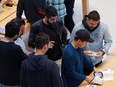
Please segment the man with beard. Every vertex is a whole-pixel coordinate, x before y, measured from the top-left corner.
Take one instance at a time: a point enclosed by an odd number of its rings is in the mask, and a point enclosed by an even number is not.
[[[71,37],[71,41],[72,41],[75,35],[75,32],[80,29],[84,29],[90,32],[91,37],[95,40],[94,41],[93,43],[89,43],[84,49],[84,53],[93,63],[96,67],[101,63],[102,63],[103,55],[106,54],[108,55],[109,52],[108,52],[111,46],[112,42],[112,41],[108,27],[108,26],[100,21],[100,16],[98,12],[94,10],[88,13],[90,14],[86,15],[85,15],[84,19],[81,21],[83,22],[81,22],[76,25],[75,26],[72,32]]]
[[[39,32],[43,32],[49,35],[51,43],[52,43],[52,47],[48,50],[46,54],[48,55],[48,59],[49,57],[50,59],[55,61],[61,58],[62,54],[62,50],[64,46],[65,47],[66,42],[67,38],[67,32],[62,22],[61,21],[57,21],[58,14],[56,8],[52,6],[48,6],[47,8],[46,6],[45,13],[45,17],[43,19],[39,20],[33,24],[32,24],[29,36],[28,46],[32,48],[35,48],[35,38],[36,36]]]
[[[20,23],[18,22],[23,20],[19,19],[19,21],[16,21],[12,20],[8,22],[5,26],[5,37],[1,38],[0,41],[0,87],[20,87],[20,70],[21,62],[27,58],[26,54],[23,52],[20,46],[14,44],[14,42],[19,36],[20,28],[24,26],[23,23]]]

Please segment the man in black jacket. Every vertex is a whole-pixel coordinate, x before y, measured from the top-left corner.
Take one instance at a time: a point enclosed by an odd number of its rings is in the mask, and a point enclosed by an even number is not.
[[[50,40],[53,44],[53,47],[46,52],[48,53],[46,53],[50,59],[55,61],[61,58],[62,54],[62,50],[63,48],[66,44],[67,36],[67,32],[62,22],[57,21],[58,14],[56,9],[54,9],[56,8],[52,6],[48,6],[47,8],[46,6],[45,13],[45,17],[42,19],[33,24],[32,24],[29,36],[28,46],[34,48],[35,48],[35,39],[36,35],[40,32],[43,32],[49,35],[50,36]]]
[[[44,9],[46,6],[46,0],[19,0],[17,7],[17,13],[16,14],[17,18],[21,18],[21,17],[23,13],[23,11],[24,11],[26,18],[30,24],[32,24],[42,18],[44,14],[43,15]]]
[[[42,33],[37,34],[35,41],[35,49],[34,54],[33,52],[30,56],[29,54],[29,58],[23,61],[21,69],[21,87],[63,87],[63,83],[60,76],[57,64],[53,61],[49,60],[47,55],[45,55],[46,52],[49,48],[50,44],[50,40],[48,35],[44,33],[40,32]]]

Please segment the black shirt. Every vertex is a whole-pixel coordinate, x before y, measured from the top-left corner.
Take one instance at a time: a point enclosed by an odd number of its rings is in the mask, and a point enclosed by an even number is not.
[[[43,23],[44,24],[43,28],[44,27],[43,29],[44,33],[48,34],[50,38],[50,41],[55,41],[54,46],[53,48],[48,50],[46,54],[49,56],[47,57],[53,60],[56,60],[61,58],[62,54],[62,52],[60,48],[60,43],[59,45],[60,41],[59,43],[60,39],[60,37],[57,33],[57,31],[55,31],[56,26],[55,28],[55,26],[50,26]]]
[[[20,69],[21,63],[27,56],[26,57],[25,53],[23,53],[22,49],[17,45],[16,45],[12,42],[6,42],[0,41],[0,83],[2,83],[2,84],[11,86],[16,85],[20,85]]]

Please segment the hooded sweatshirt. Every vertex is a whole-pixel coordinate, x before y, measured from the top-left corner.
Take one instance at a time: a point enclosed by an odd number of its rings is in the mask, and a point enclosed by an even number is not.
[[[22,87],[63,87],[63,84],[60,76],[59,73],[58,67],[55,62],[48,59],[46,55],[36,55],[32,54],[28,56],[30,57],[24,61],[23,62],[21,68],[21,83]]]

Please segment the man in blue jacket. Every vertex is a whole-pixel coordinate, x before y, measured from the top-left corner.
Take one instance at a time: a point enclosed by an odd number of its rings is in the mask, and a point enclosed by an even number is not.
[[[69,44],[65,50],[62,58],[62,69],[61,73],[62,71],[62,76],[64,84],[65,87],[78,87],[85,79],[88,83],[89,82],[91,81],[93,77],[91,77],[85,74],[84,70],[85,68],[92,72],[92,71],[96,69],[94,67],[93,65],[86,57],[83,52],[83,49],[82,48],[86,46],[89,41],[90,43],[94,41],[90,36],[89,32],[85,31],[87,30],[82,30],[82,29],[78,31],[77,31],[75,35],[74,40],[73,39],[71,43],[69,43]]]
[[[35,39],[35,47],[34,54],[33,52],[30,56],[29,54],[29,58],[23,61],[21,69],[21,87],[63,87],[63,85],[59,72],[57,64],[53,61],[48,59],[48,56],[46,55],[45,54],[49,48],[50,48],[52,44],[51,43],[48,35],[44,33],[38,33]]]

